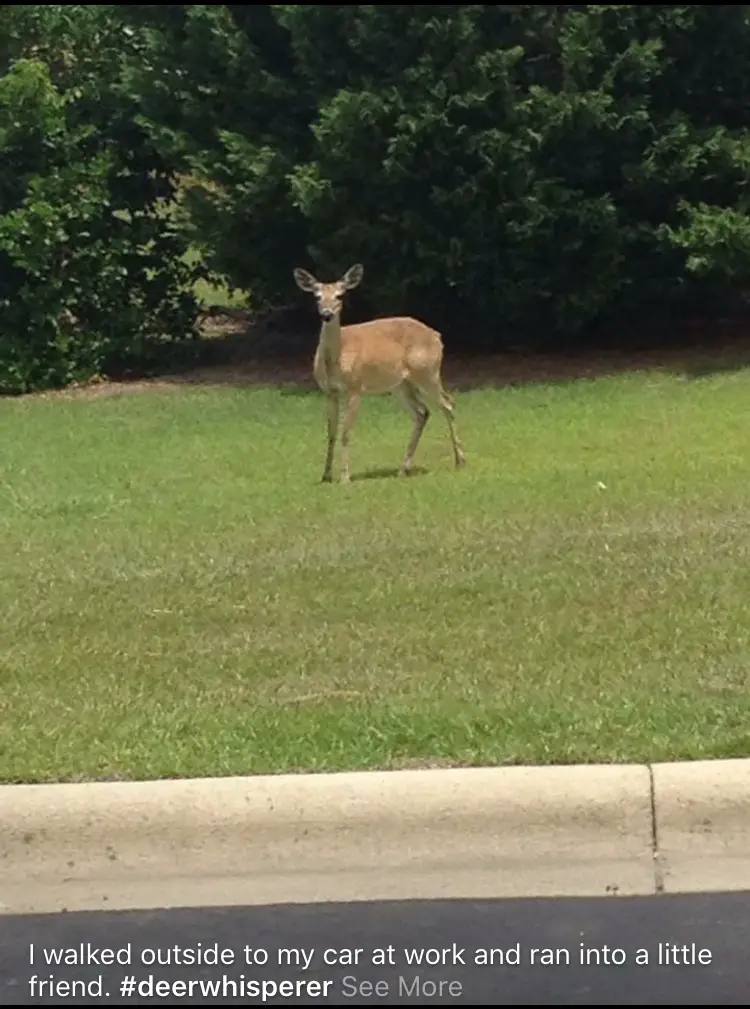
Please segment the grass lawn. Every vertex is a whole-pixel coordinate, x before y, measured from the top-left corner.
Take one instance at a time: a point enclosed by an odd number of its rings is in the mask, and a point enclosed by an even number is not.
[[[431,419],[416,460],[426,471],[409,479],[357,479],[350,487],[319,485],[324,453],[324,404],[320,394],[258,388],[195,388],[98,398],[26,398],[0,401],[0,779],[13,781],[92,777],[140,777],[472,763],[653,760],[750,755],[750,373],[741,371],[691,381],[665,373],[639,373],[590,381],[465,392],[457,396],[457,419],[470,467],[456,474],[443,418]],[[351,443],[353,476],[399,464],[409,433],[409,418],[391,398],[365,400]]]

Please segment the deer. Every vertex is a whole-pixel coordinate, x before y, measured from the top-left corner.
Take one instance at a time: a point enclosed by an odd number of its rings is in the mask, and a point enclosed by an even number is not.
[[[466,458],[457,433],[453,401],[444,388],[441,376],[444,348],[441,334],[415,318],[407,317],[378,318],[367,322],[341,326],[341,316],[345,294],[361,283],[364,271],[361,263],[349,268],[339,280],[324,284],[303,268],[295,268],[293,273],[296,284],[303,291],[314,295],[322,324],[313,364],[314,379],[327,398],[328,439],[322,483],[332,483],[333,461],[339,426],[341,400],[345,397],[346,405],[341,432],[340,483],[351,483],[349,452],[351,434],[363,395],[399,392],[404,405],[413,418],[413,429],[398,475],[407,476],[412,472],[415,453],[430,415],[430,406],[438,406],[446,419],[452,444],[456,470],[466,466]]]

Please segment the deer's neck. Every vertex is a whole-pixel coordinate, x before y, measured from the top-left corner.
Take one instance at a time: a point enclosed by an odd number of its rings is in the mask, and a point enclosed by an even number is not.
[[[341,329],[340,318],[337,317],[330,321],[322,323],[319,341],[319,344],[327,369],[338,368],[341,356]]]

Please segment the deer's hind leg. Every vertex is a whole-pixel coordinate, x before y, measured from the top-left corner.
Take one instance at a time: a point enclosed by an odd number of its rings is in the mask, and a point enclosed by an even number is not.
[[[455,466],[460,469],[466,465],[466,458],[459,437],[456,424],[453,400],[443,387],[440,377],[431,376],[415,383],[421,398],[434,402],[442,412],[447,422],[454,453]]]
[[[420,395],[416,387],[409,381],[404,381],[399,390],[403,403],[412,416],[414,425],[400,470],[400,475],[407,475],[412,471],[414,456],[423,432],[430,415],[430,411]]]

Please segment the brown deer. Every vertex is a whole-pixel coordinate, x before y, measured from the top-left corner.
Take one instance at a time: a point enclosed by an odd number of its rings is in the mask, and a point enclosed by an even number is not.
[[[403,476],[410,473],[418,444],[430,414],[428,403],[437,405],[447,420],[457,469],[463,467],[466,461],[456,430],[452,400],[443,387],[441,376],[443,345],[440,334],[417,320],[409,317],[384,318],[342,327],[340,319],[344,294],[359,285],[363,276],[363,265],[355,264],[335,283],[322,283],[305,270],[298,268],[293,271],[298,288],[315,296],[322,324],[313,366],[315,381],[327,396],[328,440],[323,482],[331,482],[334,451],[338,432],[341,395],[347,400],[341,435],[341,483],[350,483],[349,460],[350,435],[363,394],[378,394],[398,390],[414,421],[413,430],[400,471]]]

